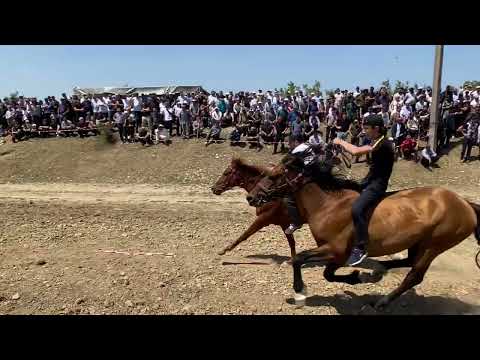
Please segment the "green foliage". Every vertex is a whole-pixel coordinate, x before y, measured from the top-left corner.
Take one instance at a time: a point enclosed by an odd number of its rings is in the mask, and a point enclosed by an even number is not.
[[[389,79],[386,80],[381,83],[381,86],[386,88],[389,94],[392,94],[392,89]]]
[[[296,85],[291,81],[287,84],[287,88],[286,90],[288,95],[293,95],[295,93],[296,89]]]
[[[474,89],[478,86],[480,86],[480,81],[476,81],[474,80],[472,81],[465,81],[463,84],[463,89],[472,90],[476,90]]]
[[[335,92],[333,91],[335,90],[329,89],[327,90],[325,90],[325,91],[327,98],[335,97],[334,96]]]
[[[287,85],[286,92],[288,95],[292,95],[297,91],[303,90],[304,95],[308,95],[312,93],[323,95],[322,91],[321,90],[321,85],[320,81],[316,80],[313,84],[314,85],[310,86],[307,84],[303,84],[301,87],[295,84],[294,82],[290,81]],[[280,89],[281,94],[283,89]]]
[[[19,92],[17,91],[10,93],[9,97],[11,101],[17,101],[18,99]]]
[[[401,89],[408,90],[408,89],[410,86],[409,81],[403,82],[398,80],[395,82],[395,86],[393,90],[395,94],[396,93]]]

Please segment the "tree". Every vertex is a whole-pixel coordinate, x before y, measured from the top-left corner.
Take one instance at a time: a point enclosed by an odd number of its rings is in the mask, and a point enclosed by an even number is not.
[[[474,81],[465,81],[463,84],[463,89],[470,90],[476,90],[474,89],[478,86],[480,86],[480,81],[476,81],[472,80]]]
[[[392,94],[392,90],[389,79],[386,80],[381,83],[381,86],[386,88],[389,94]]]
[[[325,90],[325,91],[327,98],[335,97],[334,96],[335,92],[333,91],[335,90],[329,89]]]
[[[17,101],[18,99],[19,92],[17,91],[10,93],[9,97],[11,101]]]
[[[286,90],[288,94],[289,95],[293,95],[295,93],[296,89],[296,85],[291,81],[287,84],[287,88]]]
[[[320,95],[322,94],[321,89],[321,85],[320,81],[316,80],[313,85],[311,89],[311,92],[319,93]]]
[[[395,83],[394,92],[396,93],[401,89],[408,89],[409,85],[409,83],[408,81],[404,83],[404,82],[397,80]]]
[[[279,92],[282,97],[285,96],[285,91],[282,87],[281,89],[280,87]]]

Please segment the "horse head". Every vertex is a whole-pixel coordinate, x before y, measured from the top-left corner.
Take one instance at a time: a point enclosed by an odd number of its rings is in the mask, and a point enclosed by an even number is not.
[[[246,198],[250,206],[259,207],[275,199],[284,197],[289,191],[291,191],[294,184],[289,180],[291,172],[286,168],[284,164],[280,164],[271,169],[264,171],[263,176],[255,185],[248,194]]]
[[[220,195],[224,192],[232,189],[235,187],[245,187],[250,184],[251,180],[257,177],[261,174],[262,170],[255,166],[246,164],[241,158],[233,157],[230,164],[224,171],[220,177],[211,189],[214,194]]]

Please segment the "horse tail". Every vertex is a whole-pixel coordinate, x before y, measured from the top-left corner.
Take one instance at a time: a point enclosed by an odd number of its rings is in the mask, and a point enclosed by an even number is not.
[[[477,225],[474,231],[474,234],[478,244],[480,245],[480,205],[475,203],[469,202],[468,202],[475,212],[477,217]]]

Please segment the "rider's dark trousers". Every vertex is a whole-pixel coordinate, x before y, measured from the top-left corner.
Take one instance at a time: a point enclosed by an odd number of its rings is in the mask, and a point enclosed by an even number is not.
[[[290,194],[284,198],[285,206],[286,204],[288,214],[290,218],[291,223],[295,224],[296,225],[302,225],[301,215],[300,214],[296,205],[296,203],[294,195]]]
[[[369,239],[368,228],[369,220],[371,215],[371,211],[380,201],[384,196],[387,186],[377,183],[373,183],[366,186],[359,196],[352,205],[352,216],[355,230],[355,246],[366,251]]]

